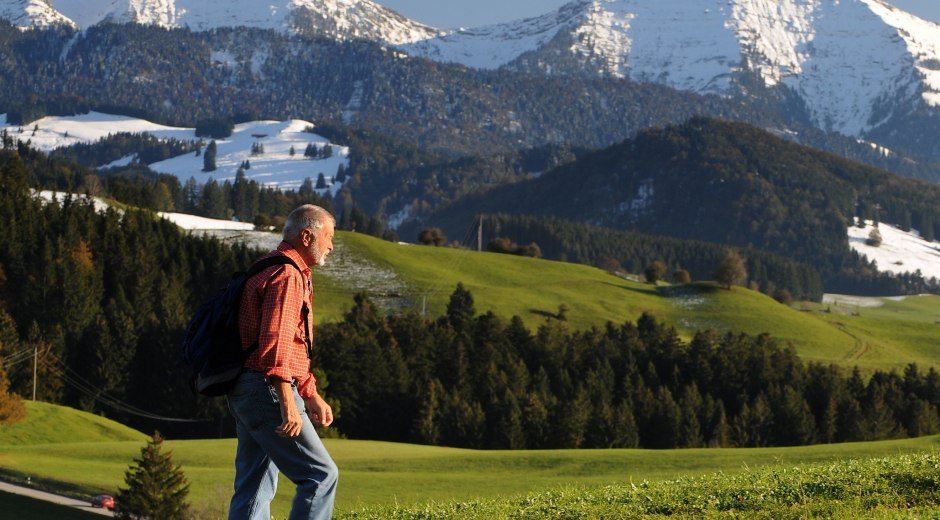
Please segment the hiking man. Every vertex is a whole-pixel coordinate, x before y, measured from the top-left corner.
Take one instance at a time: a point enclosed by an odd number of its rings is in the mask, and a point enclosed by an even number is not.
[[[315,431],[313,423],[328,427],[333,421],[332,409],[317,392],[315,379],[310,372],[312,329],[311,296],[312,292],[311,267],[324,265],[326,256],[331,252],[335,221],[328,211],[315,205],[303,205],[292,211],[285,222],[282,242],[266,256],[287,255],[300,269],[287,265],[275,265],[264,270],[246,281],[239,312],[239,326],[243,349],[247,350],[256,341],[259,346],[248,358],[234,388],[228,395],[229,407],[235,418],[238,444],[235,462],[235,483],[229,511],[229,519],[270,519],[270,503],[275,495],[279,470],[297,486],[289,519],[327,519],[331,517],[339,471]]]

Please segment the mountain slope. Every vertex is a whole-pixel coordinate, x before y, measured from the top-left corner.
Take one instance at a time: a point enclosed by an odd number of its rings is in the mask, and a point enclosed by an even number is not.
[[[825,283],[846,266],[858,265],[850,253],[845,229],[857,212],[867,217],[878,204],[881,220],[891,222],[930,220],[938,224],[940,188],[892,176],[885,172],[789,142],[747,125],[696,118],[682,125],[641,132],[636,138],[589,155],[536,178],[466,198],[414,225],[438,225],[450,233],[460,230],[479,213],[507,213],[558,217],[621,229],[763,249],[806,262],[819,269]]]
[[[361,39],[397,47],[410,55],[485,69],[507,68],[538,74],[625,78],[695,93],[731,97],[753,108],[784,112],[791,123],[807,124],[823,130],[869,139],[892,148],[906,148],[925,155],[940,156],[940,145],[933,138],[940,124],[940,27],[877,0],[818,1],[814,0],[671,0],[657,3],[637,0],[577,0],[543,16],[480,28],[443,31],[414,22],[370,0],[280,0],[276,3],[218,0],[55,0],[48,4],[38,0],[1,0],[0,15],[20,27],[64,24],[84,30],[102,22],[135,23],[200,31],[223,28],[246,27],[337,40]],[[251,53],[252,71],[273,60],[269,49],[260,46]],[[353,106],[363,97],[361,92],[347,98]]]
[[[411,54],[483,68],[513,67],[550,73],[571,72],[606,75],[666,85],[679,90],[726,95],[743,94],[740,76],[750,73],[757,76],[765,88],[783,87],[795,93],[805,105],[812,123],[822,129],[860,136],[913,106],[940,107],[940,74],[936,65],[940,56],[940,26],[904,12],[878,0],[854,0],[834,2],[747,0],[680,0],[645,2],[638,0],[580,0],[541,17],[477,29],[462,30],[404,46]]]

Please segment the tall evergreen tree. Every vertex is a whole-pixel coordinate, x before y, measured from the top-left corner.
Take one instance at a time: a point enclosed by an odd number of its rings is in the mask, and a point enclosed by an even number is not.
[[[151,519],[180,520],[188,518],[189,506],[185,501],[190,488],[180,465],[173,466],[171,452],[163,452],[163,438],[156,431],[146,446],[142,448],[140,457],[134,459],[135,464],[128,469],[125,474],[126,488],[121,488],[116,499],[118,506],[118,517],[124,519]]]
[[[217,146],[215,140],[211,140],[205,151],[203,154],[203,162],[204,162],[202,171],[207,172],[211,172],[216,170],[216,164]]]
[[[471,293],[464,287],[462,283],[459,283],[451,295],[447,307],[447,319],[452,328],[457,331],[463,331],[468,330],[475,314],[474,302]]]

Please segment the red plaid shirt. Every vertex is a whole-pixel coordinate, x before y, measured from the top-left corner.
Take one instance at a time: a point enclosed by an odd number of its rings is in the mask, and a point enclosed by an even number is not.
[[[298,252],[288,243],[282,241],[275,251],[271,251],[265,257],[281,254],[288,256],[301,268],[301,273],[289,265],[277,265],[268,268],[246,282],[239,313],[239,327],[242,340],[242,348],[246,349],[257,340],[259,344],[257,350],[251,354],[244,365],[245,369],[261,371],[269,381],[290,381],[296,378],[299,395],[304,398],[312,397],[316,392],[316,380],[310,373],[310,361],[306,344],[307,333],[304,318],[305,313],[312,324],[311,305],[312,287],[310,279],[311,271]]]

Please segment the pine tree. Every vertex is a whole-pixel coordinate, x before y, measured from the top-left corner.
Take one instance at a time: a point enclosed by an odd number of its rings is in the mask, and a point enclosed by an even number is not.
[[[324,189],[327,187],[324,174],[322,172],[318,174],[318,175],[315,187],[316,190]]]
[[[189,507],[185,500],[189,490],[189,485],[179,465],[173,466],[171,452],[162,452],[163,438],[156,431],[145,447],[141,448],[141,457],[133,459],[136,465],[129,468],[124,475],[127,488],[121,488],[116,499],[118,506],[118,517],[125,519],[152,519],[171,520],[188,518]]]
[[[447,307],[447,319],[453,329],[457,331],[468,330],[475,314],[474,301],[470,291],[466,290],[462,283],[458,283],[454,291],[450,297]]]
[[[204,163],[202,171],[207,172],[211,172],[216,170],[216,162],[217,146],[215,140],[211,140],[203,155],[203,159]]]
[[[296,153],[294,146],[292,145],[289,150],[289,156],[293,157]]]
[[[918,232],[921,238],[929,242],[935,241],[936,237],[934,229],[934,215],[930,212],[925,212],[920,216]]]

